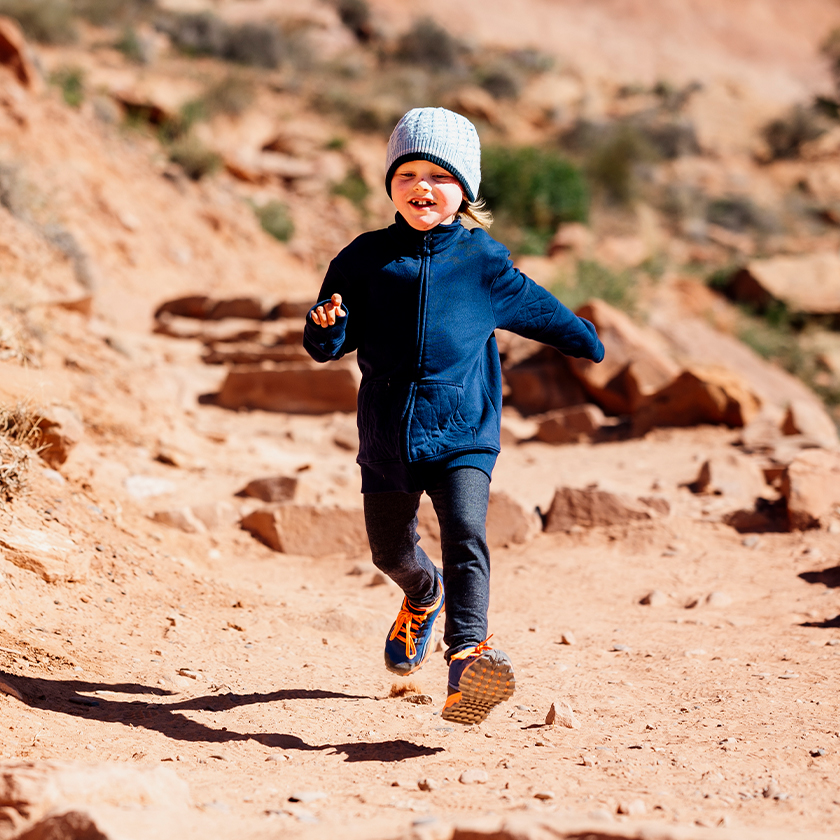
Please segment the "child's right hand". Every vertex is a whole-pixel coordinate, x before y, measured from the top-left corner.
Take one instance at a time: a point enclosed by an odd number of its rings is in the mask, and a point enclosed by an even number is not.
[[[335,324],[337,317],[345,317],[346,313],[341,307],[342,299],[340,294],[333,294],[330,301],[323,305],[318,306],[311,312],[312,318],[316,325],[326,328]]]

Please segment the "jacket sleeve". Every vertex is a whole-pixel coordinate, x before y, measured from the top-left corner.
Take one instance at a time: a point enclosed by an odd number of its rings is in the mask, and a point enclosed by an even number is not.
[[[318,301],[307,314],[302,345],[316,362],[325,362],[337,359],[356,349],[355,331],[351,322],[351,316],[347,304],[348,297],[352,300],[352,286],[346,279],[333,259],[322,284],[318,297]],[[337,318],[335,324],[325,328],[318,325],[312,320],[312,312],[317,306],[328,302],[336,292],[342,296],[342,308],[346,313],[344,317]]]
[[[599,362],[604,359],[604,348],[592,323],[576,315],[549,292],[515,268],[507,257],[504,267],[494,281],[491,290],[491,302],[498,327],[509,330],[525,337],[547,344],[567,355]]]

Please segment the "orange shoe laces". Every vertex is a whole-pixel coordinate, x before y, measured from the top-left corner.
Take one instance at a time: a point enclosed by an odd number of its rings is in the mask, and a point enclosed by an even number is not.
[[[451,660],[458,659],[465,659],[474,656],[478,656],[493,648],[488,644],[493,635],[491,633],[486,639],[474,647],[465,649],[454,654],[450,658]]]
[[[404,639],[407,659],[413,659],[417,653],[414,637],[416,632],[421,628],[427,616],[437,608],[439,599],[428,607],[419,612],[412,611],[409,601],[405,598],[388,640]],[[412,626],[416,620],[416,626]]]

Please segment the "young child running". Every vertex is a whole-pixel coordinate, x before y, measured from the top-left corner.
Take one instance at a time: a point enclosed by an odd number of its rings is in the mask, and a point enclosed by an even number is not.
[[[500,448],[502,377],[494,330],[502,328],[545,343],[568,355],[600,361],[605,352],[592,324],[575,315],[548,292],[512,266],[508,250],[479,227],[465,228],[462,216],[484,225],[490,218],[478,196],[480,177],[480,142],[472,122],[444,108],[419,108],[409,111],[395,127],[388,145],[385,187],[397,210],[394,225],[361,235],[337,255],[328,268],[317,302],[307,318],[303,344],[317,362],[337,359],[355,350],[362,375],[357,411],[365,520],[374,564],[398,584],[406,597],[385,642],[385,666],[401,676],[417,672],[433,649],[433,624],[446,603],[444,642],[449,666],[448,695],[441,717],[464,724],[482,722],[492,708],[513,695],[515,678],[508,656],[490,647],[487,626],[490,562],[485,532],[491,474]],[[430,496],[441,528],[442,574],[418,544],[417,511],[423,491]]]

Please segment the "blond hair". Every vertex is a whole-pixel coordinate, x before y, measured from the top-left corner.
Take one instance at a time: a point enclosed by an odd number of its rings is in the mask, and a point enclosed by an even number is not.
[[[458,211],[460,218],[469,220],[472,224],[467,224],[466,227],[474,227],[478,226],[487,229],[491,226],[493,219],[492,213],[486,206],[484,199],[480,197],[474,201],[470,201],[465,198],[462,203]]]

